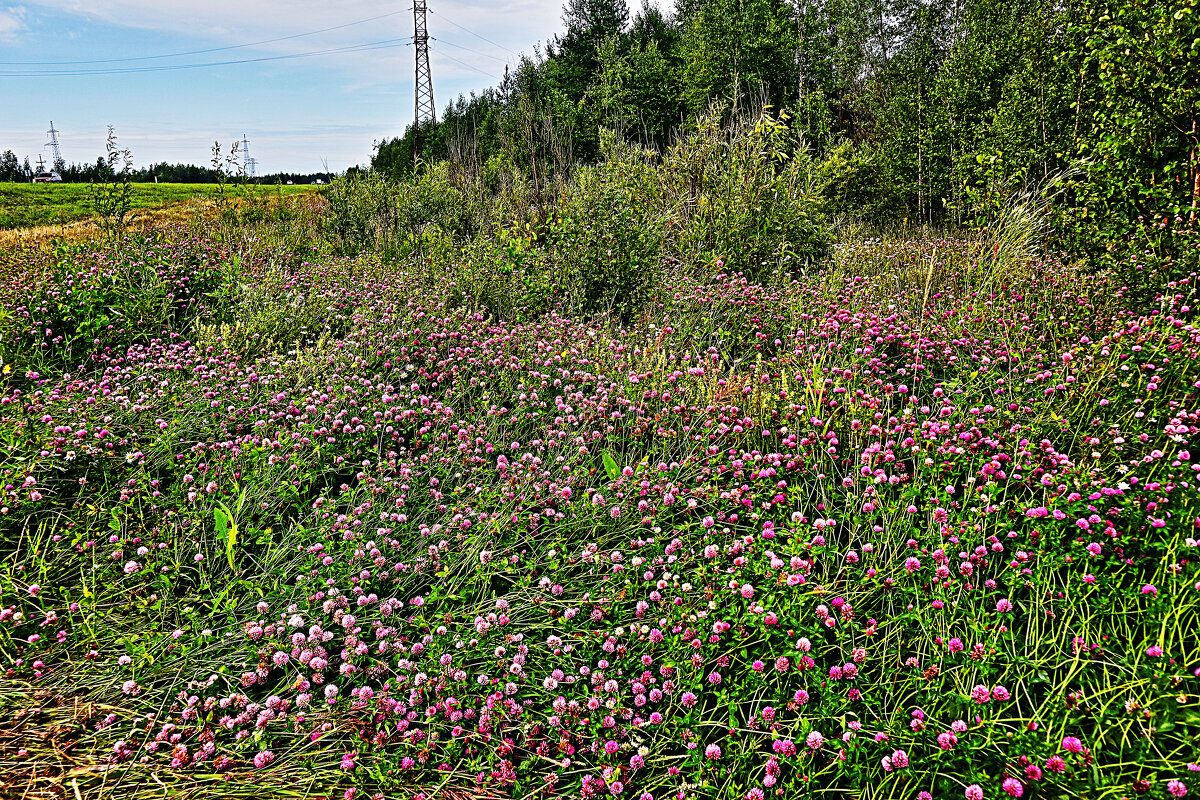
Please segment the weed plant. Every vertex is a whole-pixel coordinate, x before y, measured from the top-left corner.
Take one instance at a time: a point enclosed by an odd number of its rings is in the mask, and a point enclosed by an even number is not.
[[[130,178],[133,163],[131,151],[127,148],[119,148],[114,130],[109,125],[106,143],[106,155],[103,166],[108,180],[90,186],[93,208],[102,235],[110,239],[123,237],[132,205],[132,186]]]

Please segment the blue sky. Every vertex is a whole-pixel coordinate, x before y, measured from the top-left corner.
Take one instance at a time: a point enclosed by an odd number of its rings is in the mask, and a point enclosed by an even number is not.
[[[401,134],[413,116],[413,65],[411,0],[382,3],[366,0],[41,0],[10,4],[0,0],[0,83],[0,150],[11,149],[20,157],[49,156],[47,131],[53,119],[67,162],[90,162],[103,152],[106,126],[113,125],[121,145],[131,148],[137,166],[153,162],[208,163],[214,139],[226,146],[246,134],[260,174],[282,171],[312,172],[368,163],[374,140]],[[495,84],[506,65],[561,30],[561,0],[513,0],[509,2],[430,0],[429,23],[435,98],[440,111],[452,97]],[[131,69],[274,57],[388,41],[405,40],[371,50],[201,68],[107,74],[44,75],[49,72]],[[162,59],[145,57],[224,47],[291,36],[295,39]],[[35,64],[29,62],[86,62],[105,63]],[[346,25],[314,35],[295,35]]]

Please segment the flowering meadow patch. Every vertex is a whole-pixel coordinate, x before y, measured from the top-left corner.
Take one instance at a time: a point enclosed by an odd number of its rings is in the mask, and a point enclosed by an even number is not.
[[[760,285],[737,275],[669,275],[634,323],[550,313],[522,322],[496,317],[436,269],[292,253],[267,241],[226,242],[179,230],[27,262],[55,280],[33,281],[10,265],[2,315],[6,379],[0,399],[0,671],[25,696],[28,719],[72,707],[72,741],[52,770],[33,739],[0,753],[12,774],[95,791],[202,790],[207,796],[255,785],[330,797],[792,798],[851,791],[870,798],[1185,797],[1200,790],[1200,373],[1194,278],[1175,282],[1152,308],[1127,308],[1106,278],[1050,261],[981,288],[951,240],[857,244],[820,274]],[[907,253],[933,270],[916,283],[905,276]]]

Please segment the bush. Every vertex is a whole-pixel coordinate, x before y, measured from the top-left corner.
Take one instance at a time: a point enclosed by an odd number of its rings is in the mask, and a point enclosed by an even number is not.
[[[765,111],[753,122],[744,118],[722,126],[720,111],[715,108],[699,121],[695,131],[685,136],[668,152],[659,171],[658,196],[664,199],[667,235],[664,249],[672,256],[686,263],[711,263],[721,258],[726,269],[759,281],[781,269],[790,270],[825,255],[831,239],[823,209],[820,175],[804,142],[790,126],[786,112],[773,115]]]
[[[788,273],[826,254],[831,239],[820,189],[835,180],[817,168],[804,145],[789,128],[787,115],[762,114],[756,121],[738,120],[724,126],[716,109],[664,156],[620,143],[610,132],[602,140],[603,161],[581,169],[564,186],[558,207],[541,220],[524,217],[496,234],[508,271],[516,270],[533,280],[526,285],[545,299],[546,291],[555,295],[573,312],[590,314],[612,310],[627,320],[649,301],[666,261],[706,271],[720,261],[725,272],[740,272],[753,281],[762,281],[778,273]],[[511,199],[503,195],[497,202],[512,209]],[[551,273],[534,279],[535,272]]]
[[[633,149],[616,143],[615,138],[609,133],[602,141],[606,159],[596,166],[582,169],[567,188],[560,207],[548,227],[546,239],[552,253],[551,266],[561,272],[570,307],[586,314],[615,309],[626,319],[649,299],[661,268],[663,249],[662,218],[656,207],[653,168],[642,155]]]

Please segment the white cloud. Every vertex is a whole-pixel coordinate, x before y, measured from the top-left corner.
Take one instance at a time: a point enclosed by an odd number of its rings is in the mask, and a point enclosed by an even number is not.
[[[382,19],[260,46],[274,53],[291,53],[412,36],[413,20],[408,8],[396,4],[380,5],[377,0],[343,0],[332,5],[326,0],[107,0],[30,0],[31,4],[121,26],[158,32],[201,36],[221,46],[288,37],[390,14]],[[432,0],[428,19],[431,36],[460,47],[446,46],[444,51],[474,68],[498,76],[504,68],[495,56],[515,64],[515,53],[530,53],[535,44],[543,43],[561,29],[562,0]],[[364,62],[360,56],[337,59],[351,73]],[[158,53],[148,38],[146,55]],[[660,7],[669,7],[671,0],[653,0]],[[639,0],[630,0],[631,12],[641,7]],[[226,51],[233,57],[247,51]],[[487,54],[470,53],[461,46]]]
[[[145,47],[111,55],[115,57],[157,55],[182,49],[206,49],[293,37],[260,45],[139,64],[192,63],[295,54],[400,39],[386,48],[260,63],[265,67],[278,67],[277,75],[315,68],[339,76],[348,89],[389,94],[396,90],[411,94],[412,49],[406,43],[413,33],[412,7],[395,4],[380,5],[376,0],[342,0],[334,5],[325,0],[26,0],[26,5],[70,14],[79,18],[145,32]],[[438,108],[457,95],[497,84],[506,67],[518,64],[518,53],[529,54],[561,29],[561,0],[432,0],[428,22],[430,34],[436,39],[430,46]],[[157,42],[154,33],[198,37],[194,48],[165,47]],[[333,30],[323,30],[385,15],[390,16]],[[111,57],[89,47],[87,58]]]
[[[19,33],[24,30],[24,22],[25,8],[18,6],[0,9],[0,42],[12,42],[16,40]]]
[[[411,35],[413,22],[407,9],[381,5],[375,0],[344,0],[331,6],[326,0],[132,0],[35,0],[34,4],[91,19],[127,27],[180,34],[199,35],[225,45],[289,36],[398,12],[383,19],[271,45],[286,53],[328,45],[334,46]],[[561,0],[517,0],[513,2],[442,1],[433,3],[428,23],[432,35],[457,40],[494,54],[504,52],[439,19],[439,14],[515,51],[528,51],[535,42],[544,40],[560,28]]]

